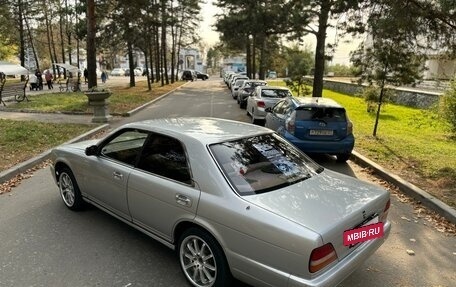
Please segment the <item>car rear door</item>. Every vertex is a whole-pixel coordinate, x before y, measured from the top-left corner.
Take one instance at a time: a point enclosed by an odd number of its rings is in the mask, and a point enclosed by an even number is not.
[[[279,101],[274,107],[273,106],[271,112],[267,113],[265,119],[265,127],[269,128],[276,131],[285,124],[286,116],[284,113],[285,110],[288,105],[287,100],[281,100],[283,101]]]
[[[304,140],[335,141],[341,140],[347,136],[347,120],[345,110],[346,109],[334,107],[315,107],[301,106],[296,109],[295,133],[295,137]]]
[[[200,191],[197,186],[193,181],[186,151],[184,146],[180,141],[168,136],[154,133],[146,142],[136,169],[131,173],[128,185],[128,203],[130,212],[134,223],[166,240],[171,241],[173,228],[180,220],[184,219],[193,220],[196,214],[200,196]]]

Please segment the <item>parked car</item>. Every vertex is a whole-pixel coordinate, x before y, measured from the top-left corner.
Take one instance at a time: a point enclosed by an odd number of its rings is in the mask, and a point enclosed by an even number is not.
[[[237,99],[239,89],[243,84],[244,82],[248,80],[248,78],[243,76],[241,77],[236,78],[233,83],[231,87],[231,94],[233,98],[233,99]]]
[[[236,75],[232,76],[228,86],[231,91],[233,85],[234,85],[237,80],[242,79],[246,80],[250,79],[246,76],[242,75]]]
[[[344,162],[348,160],[354,147],[355,139],[353,135],[353,125],[349,119],[344,108],[332,99],[324,98],[301,97],[297,98],[288,98],[278,102],[274,107],[265,110],[267,113],[265,122],[265,126],[276,131],[303,151],[309,153],[323,153],[336,155],[337,161]]]
[[[196,75],[196,76],[198,79],[207,80],[209,77],[209,75],[205,73],[200,73],[202,72],[195,71]]]
[[[255,124],[263,123],[266,115],[266,108],[274,106],[276,103],[284,98],[293,96],[291,92],[288,88],[284,87],[272,86],[257,86],[251,95],[248,97],[246,106],[247,114],[251,116],[251,122]]]
[[[51,171],[64,204],[71,210],[80,210],[88,202],[177,251],[182,271],[192,286],[233,286],[231,280],[232,276],[254,286],[335,286],[366,260],[387,239],[391,226],[387,219],[390,203],[388,191],[360,180],[325,169],[314,162],[298,149],[270,129],[234,121],[210,118],[174,118],[152,120],[127,124],[115,130],[99,141],[93,140],[59,146],[51,151]],[[347,235],[357,231],[356,227],[371,229],[378,226],[377,236],[355,241]]]
[[[113,76],[123,76],[125,75],[125,71],[123,69],[119,68],[115,68],[111,71],[110,75]]]
[[[257,86],[265,86],[269,84],[266,81],[262,80],[245,80],[243,84],[239,89],[238,92],[237,101],[241,109],[242,108],[246,108],[247,102],[248,97],[249,97]]]
[[[196,75],[195,71],[191,70],[184,70],[182,73],[182,77],[180,78],[184,81],[193,81],[197,79],[197,75]]]

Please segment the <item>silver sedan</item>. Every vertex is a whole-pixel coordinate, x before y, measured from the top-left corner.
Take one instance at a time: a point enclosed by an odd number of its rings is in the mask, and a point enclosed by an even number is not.
[[[266,108],[272,107],[279,101],[287,97],[291,97],[292,95],[291,91],[287,87],[265,86],[257,86],[254,91],[248,98],[246,107],[247,115],[251,115],[251,123],[256,124],[262,123],[264,126],[264,122],[266,115]]]
[[[324,169],[271,130],[246,123],[212,118],[174,118],[131,123],[117,129],[98,142],[94,140],[60,146],[52,151],[52,172],[64,204],[71,210],[82,210],[87,202],[94,205],[169,247],[177,251],[182,271],[192,286],[233,286],[232,279],[236,278],[255,286],[327,286],[336,285],[350,274],[384,242],[390,231],[390,223],[387,219],[390,201],[388,192],[376,186]]]

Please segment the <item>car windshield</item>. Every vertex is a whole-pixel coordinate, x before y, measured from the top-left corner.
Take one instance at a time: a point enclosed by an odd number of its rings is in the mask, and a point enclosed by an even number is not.
[[[263,89],[261,93],[262,98],[263,97],[270,98],[284,98],[288,96],[292,96],[292,95],[288,90],[276,89]]]
[[[233,141],[220,143],[211,145],[210,148],[217,162],[232,185],[240,195],[250,195],[268,192],[288,186],[309,178],[323,170],[322,168],[293,146],[276,134],[267,134],[264,135],[240,139]]]
[[[346,120],[345,110],[343,108],[323,107],[299,107],[296,112],[296,120],[300,121],[305,120],[324,120],[328,122],[345,122]]]

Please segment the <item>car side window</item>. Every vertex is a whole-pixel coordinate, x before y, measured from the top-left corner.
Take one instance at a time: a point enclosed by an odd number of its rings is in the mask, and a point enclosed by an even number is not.
[[[277,103],[273,108],[273,113],[276,114],[283,114],[283,106],[285,103],[285,101],[281,101]]]
[[[192,184],[189,166],[187,161],[187,157],[182,143],[175,139],[168,136],[157,134],[151,134],[150,138],[147,141],[144,146],[138,166],[139,169],[187,184]]]
[[[148,133],[143,131],[128,129],[119,133],[102,146],[101,151],[101,155],[120,162],[133,166],[136,162],[137,158],[148,135]]]

